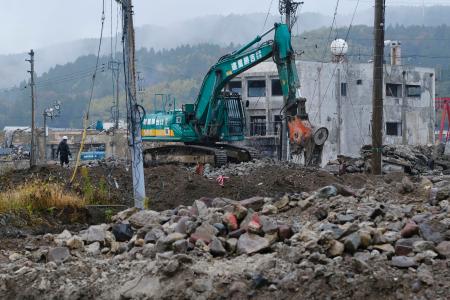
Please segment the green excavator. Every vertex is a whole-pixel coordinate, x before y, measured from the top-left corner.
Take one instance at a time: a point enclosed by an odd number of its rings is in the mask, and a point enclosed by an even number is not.
[[[233,145],[233,142],[244,140],[245,132],[245,109],[239,94],[227,91],[228,83],[236,76],[270,58],[276,63],[281,84],[288,124],[289,141],[291,153],[304,154],[304,162],[308,165],[320,163],[322,148],[328,136],[328,130],[324,128],[315,128],[310,124],[305,108],[306,99],[298,97],[299,81],[295,60],[295,53],[291,44],[291,34],[286,24],[276,23],[273,28],[241,48],[220,58],[216,64],[211,67],[204,79],[195,104],[184,104],[181,109],[176,109],[146,114],[142,121],[142,140],[156,146],[144,150],[144,164],[175,162],[190,164],[209,163],[216,166],[220,166],[230,162],[240,162],[252,160],[256,155],[253,149]],[[259,44],[263,38],[274,31],[274,39]]]

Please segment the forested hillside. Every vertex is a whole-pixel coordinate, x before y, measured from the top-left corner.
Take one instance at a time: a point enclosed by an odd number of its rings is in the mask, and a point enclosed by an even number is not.
[[[194,101],[203,77],[210,66],[214,64],[219,57],[236,49],[237,45],[222,46],[207,44],[192,46],[183,46],[168,50],[152,50],[142,49],[137,52],[137,69],[144,78],[142,85],[147,92],[140,94],[139,99],[144,99],[144,106],[149,110],[153,104],[153,94],[158,93],[169,93],[175,96],[179,103]],[[80,57],[74,62],[54,67],[37,79],[38,121],[42,121],[41,113],[46,106],[59,99],[62,103],[63,115],[52,122],[50,126],[73,127],[81,127],[81,119],[89,98],[89,90],[96,57],[90,55]],[[387,28],[386,39],[402,41],[404,64],[437,68],[437,95],[442,96],[450,96],[450,26],[443,25],[436,27],[410,26],[391,26]],[[348,28],[341,28],[330,33],[328,28],[306,32],[294,38],[294,45],[298,53],[302,53],[299,58],[305,60],[330,61],[329,46],[331,39],[347,37]],[[30,113],[29,91],[24,81],[19,87],[0,92],[0,127],[7,125],[29,125]],[[90,120],[102,119],[109,120],[113,90],[111,72],[107,67],[110,57],[106,56],[101,59],[94,92],[94,98]],[[372,57],[372,28],[367,26],[355,26],[351,29],[348,39],[350,47],[349,54],[350,60],[356,62],[367,62]],[[122,54],[117,53],[119,59]]]

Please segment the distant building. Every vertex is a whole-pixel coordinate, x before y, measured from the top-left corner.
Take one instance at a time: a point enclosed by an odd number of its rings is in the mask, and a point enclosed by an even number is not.
[[[302,96],[307,99],[306,107],[312,124],[328,128],[330,135],[324,149],[323,162],[335,159],[337,155],[358,156],[361,146],[371,143],[372,91],[373,63],[350,63],[343,60],[335,63],[327,63],[299,61],[297,63],[301,85]],[[384,65],[384,144],[423,144],[434,143],[435,109],[434,105],[435,87],[435,69],[396,65]],[[283,99],[276,66],[273,62],[265,62],[236,77],[229,85],[230,89],[241,94],[244,102],[249,101],[247,112],[247,136],[246,143],[253,146],[274,157],[278,155],[281,120],[281,110],[283,106]]]

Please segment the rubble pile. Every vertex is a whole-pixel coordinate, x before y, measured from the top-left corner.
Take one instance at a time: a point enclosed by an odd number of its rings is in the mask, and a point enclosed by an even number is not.
[[[430,146],[392,145],[385,145],[382,150],[383,160],[383,173],[402,172],[406,172],[414,175],[433,172],[433,170],[446,172],[450,167],[450,157],[444,154],[445,145]],[[354,158],[341,156],[336,160],[329,163],[326,167],[327,170],[336,174],[351,173],[362,173],[370,170],[372,150],[371,145],[362,147],[360,158]]]
[[[215,178],[219,176],[238,176],[249,175],[254,171],[258,169],[263,168],[269,165],[273,166],[274,165],[280,165],[279,162],[269,158],[265,158],[263,159],[257,159],[247,162],[236,164],[231,163],[226,165],[224,165],[219,168],[215,168],[209,164],[206,164],[204,167],[203,175],[208,178]]]
[[[29,159],[30,153],[25,147],[20,145],[16,146],[17,145],[13,145],[9,148],[4,148],[0,147],[0,160],[3,161],[9,161],[22,160]]]
[[[78,233],[65,231],[57,235],[48,234],[41,236],[39,246],[32,243],[19,250],[0,251],[0,294],[8,298],[38,298],[44,295],[50,298],[149,299],[213,299],[222,298],[245,299],[249,298],[336,299],[380,299],[446,299],[450,285],[450,216],[449,212],[450,176],[430,176],[417,179],[406,177],[397,180],[387,177],[384,182],[368,182],[363,188],[354,190],[341,184],[328,185],[310,193],[303,192],[286,194],[278,198],[254,197],[239,201],[223,198],[201,198],[190,205],[162,211],[127,209],[114,216],[111,224],[94,225]]]

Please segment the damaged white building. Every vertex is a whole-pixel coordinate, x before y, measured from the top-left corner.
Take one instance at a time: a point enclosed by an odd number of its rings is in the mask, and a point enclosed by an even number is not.
[[[322,63],[318,62],[298,61],[297,65],[300,79],[302,96],[307,99],[306,107],[312,124],[328,128],[330,134],[323,153],[323,162],[336,159],[338,155],[359,156],[361,146],[371,144],[371,134],[373,71],[373,63],[351,63],[339,58],[338,62]],[[409,66],[386,64],[384,68],[384,144],[408,144],[413,145],[434,143],[435,113],[435,69]],[[247,117],[247,136],[246,143],[258,148],[266,154],[277,157],[279,153],[279,137],[283,99],[276,66],[273,62],[265,62],[249,70],[233,80],[230,86],[231,90],[241,93],[244,102],[248,100]]]

